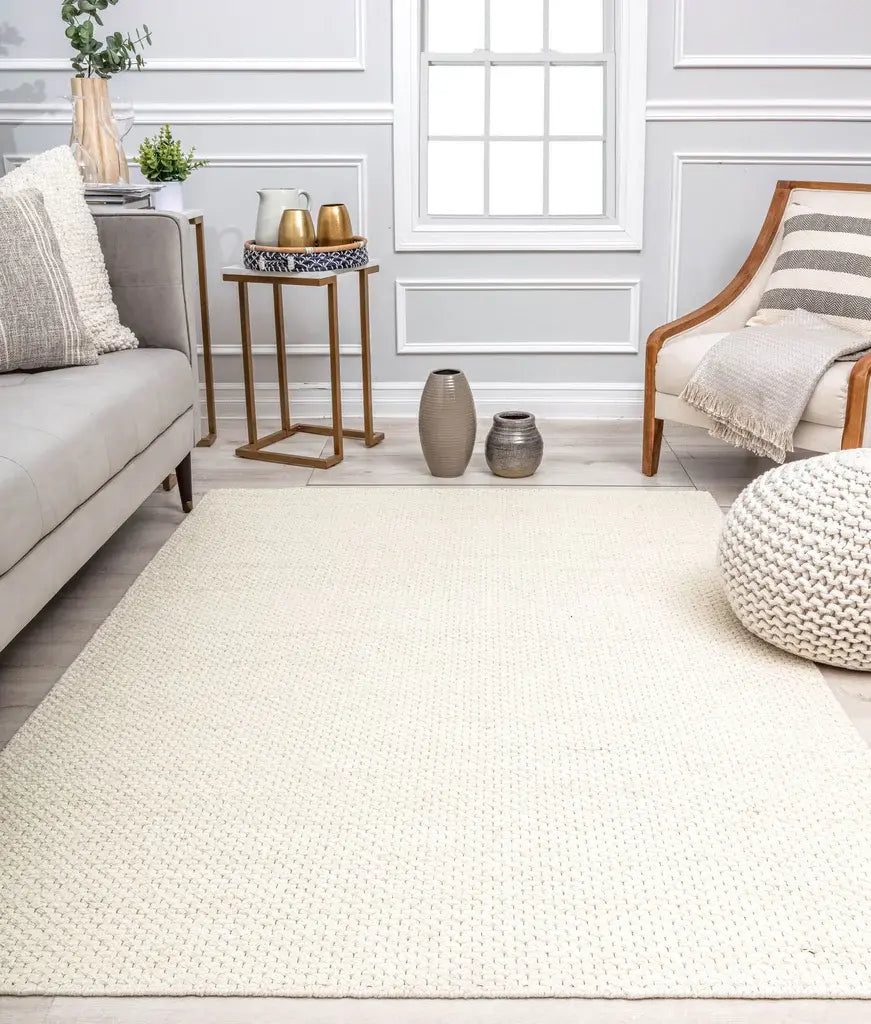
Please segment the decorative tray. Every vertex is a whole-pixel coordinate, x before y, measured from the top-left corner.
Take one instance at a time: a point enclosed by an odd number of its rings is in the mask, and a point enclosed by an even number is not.
[[[258,246],[253,240],[245,243],[243,257],[244,265],[248,270],[278,273],[298,273],[342,270],[363,266],[369,262],[367,239],[356,235],[348,244],[337,246],[302,248],[289,248]]]

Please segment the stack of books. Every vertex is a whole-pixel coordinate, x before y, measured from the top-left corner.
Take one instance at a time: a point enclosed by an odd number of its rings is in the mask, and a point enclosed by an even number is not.
[[[122,206],[129,208],[138,208],[147,209],[152,207],[152,194],[159,186],[148,184],[136,184],[120,183],[116,184],[88,183],[85,186],[85,198],[87,203],[91,205]]]

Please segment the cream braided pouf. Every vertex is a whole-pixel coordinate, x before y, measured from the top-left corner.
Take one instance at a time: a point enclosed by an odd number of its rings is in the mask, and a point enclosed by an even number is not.
[[[776,646],[801,657],[836,666],[859,670],[871,670],[871,448],[838,452],[777,467],[758,478],[743,491],[730,510],[720,540],[719,563],[727,597],[737,617],[750,632]]]

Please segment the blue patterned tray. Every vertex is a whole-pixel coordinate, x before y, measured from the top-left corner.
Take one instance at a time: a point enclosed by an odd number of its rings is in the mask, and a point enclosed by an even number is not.
[[[331,271],[349,269],[366,265],[369,261],[367,239],[358,236],[347,246],[341,247],[298,249],[274,249],[257,245],[251,241],[245,243],[243,255],[244,266],[249,270],[277,273],[298,273]]]

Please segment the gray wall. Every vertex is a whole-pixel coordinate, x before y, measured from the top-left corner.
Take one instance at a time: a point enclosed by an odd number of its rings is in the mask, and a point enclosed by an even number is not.
[[[476,385],[482,411],[522,401],[543,415],[639,415],[645,337],[653,327],[707,299],[729,279],[750,248],[778,177],[871,181],[871,74],[871,9],[852,0],[820,0],[650,0],[648,118],[644,251],[640,253],[394,253],[392,244],[390,0],[319,0],[315,5],[264,0],[240,13],[226,0],[126,0],[111,12],[111,27],[129,28],[146,19],[156,35],[147,73],[129,73],[112,82],[113,94],[136,103],[139,121],[128,140],[131,153],[142,136],[167,120],[213,164],[186,183],[187,202],[206,211],[212,316],[222,416],[242,416],[235,288],[220,281],[220,266],[238,261],[241,241],[253,233],[257,188],[283,184],[309,188],[316,202],[345,200],[383,269],[371,282],[376,403],[382,414],[413,414],[421,381],[434,366],[459,363]],[[6,0],[0,13],[0,153],[8,160],[63,142],[67,136],[65,42],[54,1]],[[304,348],[290,366],[304,410],[324,412],[324,295],[300,289],[287,296],[289,338]],[[275,407],[269,294],[253,294],[258,376],[265,407]],[[355,381],[356,308],[350,280],[341,299],[346,380]],[[359,396],[351,385],[347,405],[352,410]],[[395,280],[411,282],[396,297]]]

